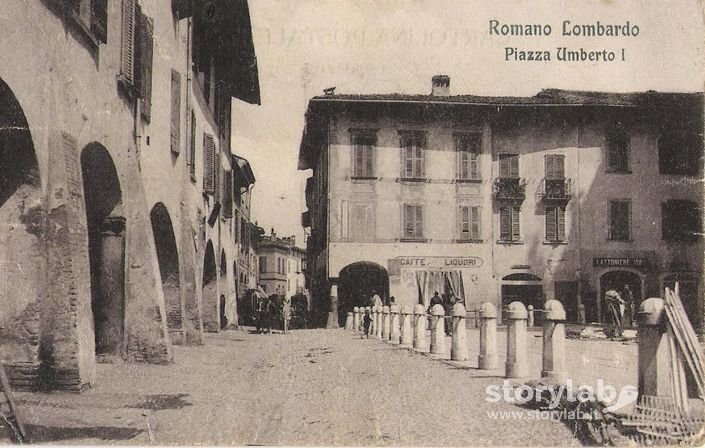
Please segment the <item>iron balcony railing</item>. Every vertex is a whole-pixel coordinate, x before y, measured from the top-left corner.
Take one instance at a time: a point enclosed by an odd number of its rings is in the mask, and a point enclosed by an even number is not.
[[[555,179],[544,178],[541,183],[540,196],[545,201],[569,201],[572,197],[572,180],[567,178]]]
[[[525,199],[526,181],[522,178],[505,178],[501,177],[495,179],[493,187],[493,193],[496,200],[522,201]]]

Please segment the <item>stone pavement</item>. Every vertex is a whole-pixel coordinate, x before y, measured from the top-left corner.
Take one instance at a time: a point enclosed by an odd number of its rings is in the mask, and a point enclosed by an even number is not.
[[[467,366],[455,366],[372,338],[363,340],[355,333],[342,330],[297,330],[288,334],[258,335],[238,330],[207,336],[203,347],[174,347],[175,363],[170,365],[99,364],[97,387],[82,394],[60,393],[18,393],[18,400],[36,443],[81,444],[158,444],[355,445],[521,445],[578,445],[567,425],[559,421],[533,418],[519,407],[506,402],[486,403],[486,386],[502,384],[501,372],[475,370],[476,352]],[[588,355],[576,364],[594,377],[594,363],[611,366],[610,349],[628,347],[607,341],[569,341],[570,350]],[[540,349],[540,338],[534,338],[529,350]],[[489,412],[505,412],[504,417],[490,418]],[[471,347],[476,341],[472,331],[469,336]]]

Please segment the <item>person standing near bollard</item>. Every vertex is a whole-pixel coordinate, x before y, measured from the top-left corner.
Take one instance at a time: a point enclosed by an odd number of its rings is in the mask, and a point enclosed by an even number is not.
[[[363,321],[364,335],[365,338],[369,338],[370,328],[372,321],[372,319],[370,315],[370,309],[366,307],[364,316],[362,320]]]
[[[611,324],[612,328],[610,328],[608,336],[612,338],[617,337],[622,337],[623,333],[622,321],[624,315],[625,303],[619,293],[612,288],[605,293],[605,300],[608,310],[609,323]]]

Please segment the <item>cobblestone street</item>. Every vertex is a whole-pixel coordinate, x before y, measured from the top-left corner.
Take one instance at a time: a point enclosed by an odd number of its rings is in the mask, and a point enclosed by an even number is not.
[[[19,402],[35,443],[105,444],[201,444],[316,445],[577,445],[570,429],[559,421],[509,418],[491,419],[487,412],[520,411],[519,407],[504,402],[486,403],[485,387],[492,384],[502,385],[502,371],[476,371],[476,358],[472,352],[466,365],[456,366],[373,339],[361,340],[357,334],[340,330],[298,330],[287,334],[259,335],[241,331],[229,331],[209,336],[202,347],[175,347],[175,364],[166,366],[98,364],[98,386],[82,394],[58,393],[18,393]],[[594,352],[595,360],[609,365],[593,344],[602,344],[616,350],[631,350],[636,348],[606,341],[569,341],[568,351]],[[540,339],[530,334],[530,360],[540,359]],[[469,331],[470,348],[476,345],[475,332]],[[530,375],[536,375],[534,366],[531,362]],[[583,376],[595,369],[584,369]]]

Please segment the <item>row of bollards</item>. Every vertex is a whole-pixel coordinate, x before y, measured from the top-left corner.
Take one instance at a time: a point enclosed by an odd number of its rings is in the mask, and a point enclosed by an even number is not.
[[[363,331],[363,318],[366,312],[371,316],[370,334],[380,339],[418,350],[426,350],[426,333],[428,316],[423,305],[417,304],[412,310],[405,306],[393,306],[356,307],[347,316],[345,328],[349,330]],[[565,325],[566,315],[562,304],[556,300],[548,300],[545,305],[545,317],[543,321],[543,354],[542,377],[558,382],[563,382],[566,378],[564,358],[565,346]],[[505,378],[525,378],[528,374],[527,337],[527,323],[533,316],[533,307],[529,312],[523,303],[517,301],[510,304],[507,311],[507,345],[505,369]],[[478,367],[483,370],[494,370],[498,368],[497,340],[497,308],[491,303],[483,303],[479,311],[480,332]],[[466,309],[462,303],[456,303],[453,307],[451,313],[453,333],[451,342],[450,359],[454,361],[467,361],[469,356],[468,352],[466,326]],[[431,310],[430,319],[431,328],[429,350],[430,354],[441,355],[446,354],[446,343],[444,321],[446,317],[443,305],[434,305]]]

